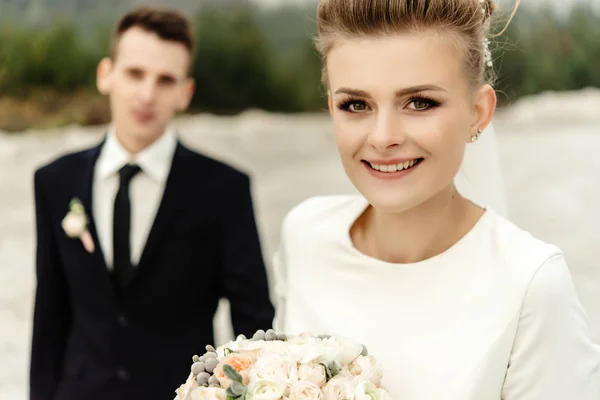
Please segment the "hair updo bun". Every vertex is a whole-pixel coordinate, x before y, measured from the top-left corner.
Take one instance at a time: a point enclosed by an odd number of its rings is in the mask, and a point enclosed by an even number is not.
[[[497,9],[495,0],[321,0],[318,6],[317,15],[318,34],[314,42],[322,57],[323,65],[322,81],[327,86],[327,55],[338,39],[377,36],[400,33],[413,33],[431,29],[450,32],[457,35],[464,50],[466,73],[473,85],[493,82],[492,61],[489,46],[491,23]],[[514,16],[519,0],[517,1],[510,18]]]

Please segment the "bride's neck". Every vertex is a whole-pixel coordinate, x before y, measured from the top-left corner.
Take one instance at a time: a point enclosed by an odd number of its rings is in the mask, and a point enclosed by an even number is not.
[[[443,252],[450,248],[468,232],[482,215],[484,211],[467,200],[456,191],[455,187],[451,186],[439,193],[433,198],[414,208],[398,214],[383,213],[370,206],[352,228],[352,236],[356,246],[359,250],[372,257],[391,263],[414,263],[430,258]]]

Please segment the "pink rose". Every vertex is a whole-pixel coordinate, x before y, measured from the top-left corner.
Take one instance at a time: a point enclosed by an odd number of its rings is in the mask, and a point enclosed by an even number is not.
[[[295,382],[290,389],[290,393],[288,397],[289,400],[323,400],[323,393],[319,386],[312,382],[308,381],[301,381],[303,380]]]
[[[278,383],[289,387],[297,380],[298,372],[297,363],[292,358],[277,354],[271,354],[258,359],[254,365],[250,373],[251,380],[266,380]]]
[[[298,378],[303,381],[308,381],[313,383],[319,387],[325,386],[326,380],[326,372],[325,367],[321,364],[314,362],[313,363],[303,364],[300,365],[298,371]]]
[[[222,367],[226,364],[231,366],[242,376],[244,385],[247,385],[249,381],[249,371],[256,361],[256,354],[253,352],[243,352],[241,353],[232,353],[224,357],[217,366],[213,372],[214,375],[218,380],[222,388],[226,389],[230,386],[232,381],[225,374]]]
[[[350,373],[354,376],[356,376],[361,380],[367,380],[377,385],[381,382],[383,375],[383,371],[381,367],[373,356],[369,355],[367,356],[360,356],[350,364],[349,369]]]
[[[330,380],[323,389],[324,398],[328,400],[354,400],[355,394],[356,383],[353,379],[346,376],[338,375]]]

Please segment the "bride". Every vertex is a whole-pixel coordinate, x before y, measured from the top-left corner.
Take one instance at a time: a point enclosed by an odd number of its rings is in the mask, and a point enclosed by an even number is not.
[[[321,0],[318,9],[318,46],[324,61],[324,76],[337,145],[344,169],[360,195],[316,197],[301,203],[286,216],[282,229],[281,247],[276,258],[278,305],[275,328],[288,333],[310,332],[348,336],[363,342],[384,366],[384,382],[395,400],[533,400],[600,400],[600,349],[591,342],[586,315],[577,297],[563,254],[558,248],[537,239],[505,219],[500,176],[489,176],[490,184],[478,185],[497,160],[486,156],[464,160],[465,147],[471,152],[492,121],[497,99],[489,80],[491,61],[486,41],[495,7],[494,0]]]

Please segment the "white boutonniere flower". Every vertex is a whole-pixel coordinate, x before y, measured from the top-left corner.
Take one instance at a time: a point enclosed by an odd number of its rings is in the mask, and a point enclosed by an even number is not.
[[[78,198],[75,198],[71,200],[69,207],[69,211],[62,221],[62,227],[66,234],[71,238],[79,238],[87,251],[91,253],[94,251],[95,247],[91,234],[87,228],[89,220],[86,214],[84,206]]]

